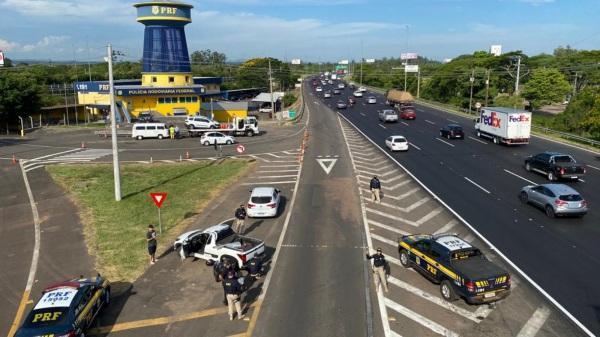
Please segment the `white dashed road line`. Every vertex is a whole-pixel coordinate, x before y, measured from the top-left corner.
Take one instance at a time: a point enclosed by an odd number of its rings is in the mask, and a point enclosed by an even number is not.
[[[480,185],[476,183],[472,180],[467,177],[464,177],[464,179],[465,179],[474,185],[488,194],[490,194],[492,193],[488,190],[484,188]]]
[[[538,184],[519,175],[506,169],[504,169],[505,172],[512,175],[529,183],[537,186]]]
[[[439,138],[434,138],[437,140],[448,145],[452,147],[455,147],[455,145],[443,140]]]
[[[517,335],[517,337],[532,337],[536,336],[539,331],[546,321],[550,315],[551,311],[546,307],[539,307],[532,316],[521,329]]]
[[[435,125],[435,122],[429,121],[430,120],[426,120],[424,121],[432,125]]]
[[[409,145],[420,151],[421,151],[421,148],[420,148],[412,143],[409,142]]]
[[[489,144],[479,139],[475,138],[471,136],[468,136],[468,138],[477,142],[481,143],[485,145]]]
[[[596,170],[599,170],[600,172],[600,168],[599,168],[595,166],[590,165],[586,165],[586,166]]]

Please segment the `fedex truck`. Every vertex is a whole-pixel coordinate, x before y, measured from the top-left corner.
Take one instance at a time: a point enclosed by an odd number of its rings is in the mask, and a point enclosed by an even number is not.
[[[501,143],[509,145],[529,144],[531,125],[531,113],[527,111],[500,107],[487,107],[481,109],[479,117],[475,121],[475,128],[478,137],[484,137],[490,139],[496,144]]]

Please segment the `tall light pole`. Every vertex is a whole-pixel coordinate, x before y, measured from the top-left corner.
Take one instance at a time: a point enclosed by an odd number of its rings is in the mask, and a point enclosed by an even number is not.
[[[272,73],[271,63],[271,59],[269,56],[268,62],[268,66],[269,66],[268,70],[269,80],[270,89],[271,105],[272,115],[272,119],[275,119],[275,106],[273,94],[273,90]]]
[[[519,89],[520,73],[521,59],[521,55],[517,56],[517,69],[515,85],[515,95],[518,95],[519,93]]]
[[[488,104],[489,91],[490,79],[490,69],[487,69],[486,71],[487,75],[486,82],[486,92],[485,105],[487,108]]]
[[[475,77],[474,79],[474,72],[475,70],[473,68],[471,76],[469,80],[470,80],[470,92],[469,109],[469,113],[471,113],[472,109],[473,90],[473,89]]]
[[[108,50],[109,83],[110,111],[111,129],[112,145],[113,167],[115,200],[119,202],[122,198],[121,194],[120,173],[120,169],[118,155],[117,130],[116,127],[116,114],[114,92],[113,67],[112,68],[113,54],[112,46],[109,44],[107,48]]]

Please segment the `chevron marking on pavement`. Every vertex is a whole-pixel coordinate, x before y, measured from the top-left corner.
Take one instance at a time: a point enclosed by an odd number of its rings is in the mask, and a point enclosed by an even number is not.
[[[378,179],[383,183],[391,183],[399,179],[401,179],[406,175],[402,173],[394,177],[387,179]],[[359,174],[358,173],[357,177],[362,178],[369,181],[369,183],[372,178],[372,176],[367,176]],[[375,175],[377,175],[376,173]]]
[[[385,199],[389,198],[395,200],[400,201],[408,197],[413,195],[414,193],[419,191],[420,190],[419,186],[414,188],[404,193],[399,196],[395,196],[390,193],[385,194],[381,199]],[[366,193],[371,193],[370,190],[364,188],[360,188]]]
[[[446,233],[452,228],[459,223],[458,222],[456,219],[455,219],[453,219],[445,225],[434,232],[434,234],[437,234]]]
[[[414,227],[419,227],[417,226],[421,225],[416,222],[396,216],[392,215],[388,213],[382,212],[378,210],[367,207],[365,207],[366,211],[375,214],[394,220],[408,224]]]
[[[353,156],[354,162],[359,163],[355,165],[362,165],[360,166],[369,165],[381,165],[381,167],[386,167],[384,166],[388,164],[387,160],[383,159],[357,159],[357,157]]]
[[[428,293],[407,283],[392,276],[389,276],[388,283],[392,284],[401,288],[413,294],[437,305],[443,308],[453,312],[468,319],[477,323],[480,323],[482,319],[475,313],[452,304],[448,302],[437,296]]]
[[[409,235],[412,234],[408,232],[395,227],[389,226],[373,220],[368,219],[368,223],[371,225],[390,231],[401,235]]]
[[[370,235],[372,239],[374,239],[392,246],[395,247],[399,246],[398,245],[398,243],[392,240],[388,239],[376,234],[372,233]]]
[[[362,173],[366,174],[370,176],[374,176],[383,177],[393,174],[401,175],[402,173],[401,171],[397,170],[392,170],[382,173],[377,173],[370,171],[362,170],[357,168],[356,171]]]
[[[383,166],[380,166],[381,162],[378,166],[378,164],[358,163],[355,159],[355,166],[358,168],[364,168],[372,170],[385,170],[389,168],[394,168],[396,167],[392,164],[388,164]]]
[[[357,155],[353,153],[353,157],[355,158],[355,161],[357,157],[359,161],[365,162],[382,161],[386,161],[386,158],[376,153],[371,156],[365,156]]]
[[[431,200],[429,197],[425,197],[421,199],[410,205],[406,207],[402,207],[387,203],[383,202],[380,203],[380,205],[390,208],[394,209],[399,210],[405,213],[408,213],[421,206]]]
[[[456,333],[429,319],[399,304],[387,298],[384,299],[384,300],[387,307],[412,320],[420,324],[436,333],[446,337],[458,337],[460,336]]]
[[[438,207],[438,208],[432,211],[425,216],[416,222],[420,225],[433,218],[445,210],[444,209],[443,207]]]

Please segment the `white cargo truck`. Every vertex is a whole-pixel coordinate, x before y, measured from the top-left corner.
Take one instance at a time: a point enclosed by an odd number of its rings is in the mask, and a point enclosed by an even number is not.
[[[478,137],[484,137],[490,139],[496,144],[501,143],[508,145],[528,144],[530,139],[531,121],[532,116],[530,112],[522,110],[500,107],[487,107],[481,109],[479,117],[475,121],[475,128]]]

